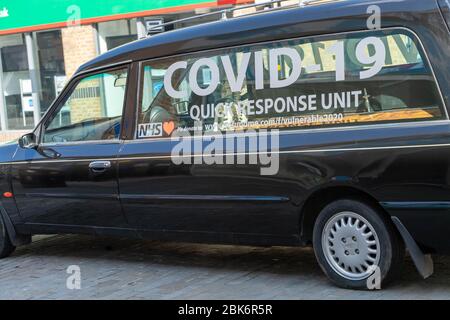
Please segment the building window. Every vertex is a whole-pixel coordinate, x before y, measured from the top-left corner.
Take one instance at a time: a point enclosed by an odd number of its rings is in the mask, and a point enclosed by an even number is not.
[[[61,91],[63,86],[66,82],[64,58],[61,34],[61,30],[53,30],[55,31],[40,32],[36,34],[40,74],[40,82],[41,86],[40,99],[40,107],[42,115],[47,110],[56,97]]]
[[[15,35],[0,36],[0,46],[2,65],[2,80],[3,98],[7,129],[21,129],[33,127],[33,103],[28,99],[31,94],[31,82],[24,36],[20,34]]]
[[[128,43],[137,39],[137,30],[136,19],[132,19],[128,20],[121,20],[105,22],[98,24],[99,47],[101,53],[105,52],[121,45]]]
[[[1,56],[3,100],[6,119],[6,128],[1,129],[17,130],[30,129],[35,126],[34,119],[34,110],[37,103],[42,114],[46,111],[62,88],[65,82],[65,67],[62,46],[61,33],[58,29],[53,31],[33,33],[32,49],[37,70],[30,72],[25,39],[25,35],[21,34],[9,35],[0,37],[0,50]],[[38,93],[37,99],[33,98],[32,94],[33,90]]]

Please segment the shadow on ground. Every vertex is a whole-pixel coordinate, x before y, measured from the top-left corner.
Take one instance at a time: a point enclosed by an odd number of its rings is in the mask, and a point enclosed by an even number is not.
[[[0,292],[0,298],[13,299],[80,299],[273,299],[450,299],[450,257],[435,256],[435,274],[425,281],[419,277],[410,259],[406,259],[401,277],[391,285],[383,290],[370,292],[346,290],[337,288],[327,281],[316,262],[313,250],[308,248],[229,246],[134,240],[118,238],[69,235],[38,238],[30,245],[18,249],[10,258],[0,261],[0,286],[10,290]],[[81,268],[82,290],[70,290],[66,288],[67,268],[72,264]]]

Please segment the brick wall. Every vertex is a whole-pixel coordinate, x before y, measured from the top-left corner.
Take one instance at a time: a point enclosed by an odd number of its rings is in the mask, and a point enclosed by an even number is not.
[[[80,65],[97,56],[95,35],[94,28],[90,25],[83,26],[79,26],[62,29],[62,39],[64,51],[65,68],[67,77],[69,78],[73,75]],[[101,116],[101,104],[100,97],[94,97],[90,98],[72,99],[69,104],[71,111],[71,123],[75,123],[87,119]],[[88,87],[98,87],[99,85],[98,80],[82,82],[77,88]]]
[[[71,113],[71,124],[78,123],[84,120],[89,119],[97,118],[102,116],[102,107],[101,98],[98,94],[100,91],[100,78],[89,80],[84,80],[78,84],[72,96],[73,98],[66,104],[70,107]],[[88,91],[95,94],[87,95],[77,96],[75,91],[80,90],[82,92],[83,88],[92,89]]]
[[[65,67],[66,74],[68,79],[73,75],[80,65],[97,56],[95,33],[93,26],[89,25],[78,26],[61,29]],[[100,113],[100,101],[98,97],[97,99],[87,99],[92,101],[88,109],[86,106],[80,106],[80,110],[72,121],[79,119],[85,119],[89,117],[97,117]],[[0,131],[0,143],[10,141],[18,138],[25,133],[32,131],[30,130],[26,131]],[[90,112],[85,112],[87,108]]]
[[[66,74],[69,79],[71,77],[80,65],[97,56],[95,34],[93,26],[89,25],[85,25],[83,26],[77,26],[62,29],[62,37],[64,56]]]

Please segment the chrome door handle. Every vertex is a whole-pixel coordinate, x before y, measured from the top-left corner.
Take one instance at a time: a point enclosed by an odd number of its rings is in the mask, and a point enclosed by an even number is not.
[[[106,170],[107,169],[111,168],[111,162],[109,161],[94,161],[89,164],[89,169],[93,171],[94,172],[102,172]]]

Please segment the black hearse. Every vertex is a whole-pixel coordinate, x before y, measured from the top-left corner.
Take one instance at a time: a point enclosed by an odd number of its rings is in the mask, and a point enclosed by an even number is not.
[[[85,233],[183,241],[260,245],[313,246],[320,266],[331,280],[343,287],[366,288],[376,274],[384,284],[398,273],[407,247],[421,275],[427,277],[433,272],[430,254],[450,252],[450,123],[448,115],[450,104],[450,8],[447,0],[358,1],[342,0],[272,9],[233,19],[228,11],[228,19],[155,35],[112,50],[81,66],[32,133],[23,136],[18,142],[1,146],[0,157],[1,224],[0,255],[6,257],[18,246],[29,242],[32,234]],[[245,149],[240,155],[236,146],[214,155],[233,160],[244,156],[234,164],[205,161],[198,152],[186,155],[175,154],[182,132],[184,141],[201,147],[226,132],[225,143],[244,137],[270,138],[270,148]],[[246,159],[267,151],[278,166],[273,172],[263,172],[265,164]]]

